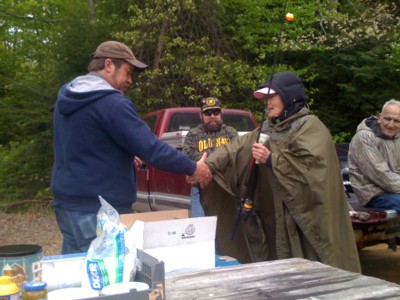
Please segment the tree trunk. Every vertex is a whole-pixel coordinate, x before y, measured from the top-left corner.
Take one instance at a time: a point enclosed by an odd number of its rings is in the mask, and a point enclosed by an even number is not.
[[[167,27],[169,23],[169,19],[167,18],[165,18],[162,23],[160,33],[159,35],[157,47],[155,55],[154,63],[153,68],[154,66],[154,70],[158,69],[162,54],[163,50],[164,50],[165,42],[163,39],[167,30]]]

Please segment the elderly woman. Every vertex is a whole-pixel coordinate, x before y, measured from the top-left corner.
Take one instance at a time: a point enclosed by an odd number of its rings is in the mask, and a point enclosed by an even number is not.
[[[268,137],[264,144],[256,142],[258,134],[257,130],[239,138],[219,148],[205,160],[213,175],[213,181],[205,190],[205,204],[209,212],[218,216],[217,233],[217,252],[236,257],[242,262],[302,257],[354,272],[361,272],[360,264],[343,187],[338,160],[329,130],[307,107],[303,82],[292,72],[283,72],[272,75],[254,94],[255,98],[264,100],[268,116],[260,131]],[[250,162],[253,158],[259,162],[255,176],[255,190],[249,193],[254,206],[249,214],[246,222],[239,222],[234,241],[229,239],[233,227],[236,210],[244,188]]]

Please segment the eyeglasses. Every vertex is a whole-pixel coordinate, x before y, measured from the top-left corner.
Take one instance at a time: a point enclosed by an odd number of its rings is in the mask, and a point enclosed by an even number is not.
[[[202,113],[204,115],[209,117],[210,116],[213,114],[214,116],[218,116],[221,112],[221,110],[217,109],[213,109],[215,110],[207,110]]]

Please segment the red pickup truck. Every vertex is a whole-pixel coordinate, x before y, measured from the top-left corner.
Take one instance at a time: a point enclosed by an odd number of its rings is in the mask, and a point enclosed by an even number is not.
[[[186,209],[190,209],[190,186],[186,181],[185,176],[173,174],[156,169],[151,166],[146,166],[137,172],[137,200],[132,208],[138,211],[162,210],[182,208]],[[183,142],[187,132],[191,128],[200,124],[200,107],[179,107],[177,108],[168,108],[152,112],[145,114],[142,118],[150,127],[155,135],[178,150],[182,150]],[[233,109],[223,109],[223,117],[224,123],[235,128],[241,134],[248,132],[254,129],[258,126],[257,122],[253,114],[248,111]]]

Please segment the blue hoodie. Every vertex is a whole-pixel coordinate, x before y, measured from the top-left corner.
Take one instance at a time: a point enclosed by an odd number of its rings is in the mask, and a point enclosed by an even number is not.
[[[195,172],[196,163],[185,155],[159,140],[139,117],[131,101],[98,75],[89,74],[77,78],[66,84],[60,89],[54,111],[54,162],[51,183],[51,187],[54,197],[54,206],[65,209],[89,212],[98,211],[100,204],[98,198],[99,194],[105,199],[120,213],[131,212],[131,205],[136,199],[136,184],[134,162],[134,157],[137,156],[156,168],[173,173],[181,173],[191,175]]]

